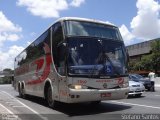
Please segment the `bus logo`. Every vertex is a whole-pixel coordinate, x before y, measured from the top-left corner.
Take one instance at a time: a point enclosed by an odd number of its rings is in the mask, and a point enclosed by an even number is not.
[[[42,82],[47,79],[47,78],[50,73],[50,66],[52,62],[50,53],[50,49],[48,45],[45,43],[44,44],[44,48],[45,54],[46,54],[44,58],[39,59],[33,62],[32,65],[36,65],[37,67],[35,71],[35,76],[38,78],[35,80],[30,80],[26,83],[29,84],[37,84]],[[45,63],[45,67],[44,68],[42,74],[39,76],[37,73],[41,70],[43,65],[44,65],[44,63]],[[46,61],[46,63],[44,62],[45,61]]]
[[[104,83],[103,86],[105,88],[107,88],[107,83]]]

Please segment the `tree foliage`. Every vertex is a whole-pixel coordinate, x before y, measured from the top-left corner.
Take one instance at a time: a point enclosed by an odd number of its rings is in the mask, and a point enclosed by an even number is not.
[[[13,73],[13,70],[9,68],[7,68],[3,70],[3,72],[12,73]]]
[[[2,76],[4,77],[0,77],[0,84],[10,84],[12,79],[12,77],[10,76]],[[11,69],[7,68],[3,70],[4,73],[13,74],[14,71]]]
[[[160,40],[158,40],[154,41],[151,45],[152,53],[152,62],[153,68],[155,71],[156,73],[159,69],[157,68],[160,68]]]

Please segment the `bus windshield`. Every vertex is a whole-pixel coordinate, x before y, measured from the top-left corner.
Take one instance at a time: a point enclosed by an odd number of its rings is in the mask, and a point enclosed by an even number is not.
[[[66,30],[65,33],[67,36],[87,36],[98,37],[112,39],[117,40],[121,40],[122,42],[122,38],[117,27],[107,25],[103,24],[100,24],[92,22],[76,21],[65,21]]]
[[[124,75],[125,75],[127,71],[126,64],[127,66],[126,56],[124,50],[124,45],[122,41],[113,40],[109,39],[90,37],[69,37],[67,38],[68,50],[68,55],[67,59],[68,67],[68,74],[70,75],[85,76],[83,75],[92,77],[97,76],[99,77],[104,76]]]

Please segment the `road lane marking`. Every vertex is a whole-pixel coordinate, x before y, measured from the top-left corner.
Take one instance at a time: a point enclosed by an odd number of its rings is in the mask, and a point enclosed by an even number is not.
[[[17,103],[14,103],[17,101],[12,101],[14,102],[11,101],[9,102],[4,102],[7,104],[13,107],[13,108],[16,107],[24,107],[26,106],[18,105],[13,105]]]
[[[4,120],[10,120],[10,119],[14,119],[14,120],[22,120],[16,115],[15,114],[3,105],[0,103],[0,105],[2,108],[5,109],[8,113],[5,113],[5,112],[0,113],[2,114],[1,116],[0,119],[2,119],[2,120],[4,119]],[[5,114],[3,115],[3,114]],[[9,114],[8,114],[9,113]]]
[[[21,107],[25,107],[23,106],[12,106],[13,108],[16,107],[14,108],[18,107],[16,108]]]
[[[8,93],[4,91],[1,91],[6,94],[12,98],[16,99],[16,101],[20,103],[22,105],[27,108],[31,111],[36,114],[40,114],[34,110],[20,101],[19,100],[15,98],[11,95]]]
[[[150,108],[159,109],[160,109],[160,107],[151,106],[138,104],[130,103],[122,102],[116,101],[112,101],[110,102],[117,103],[127,105],[137,106]]]
[[[1,104],[0,105],[0,106],[4,108],[9,114],[15,114],[7,108]]]
[[[42,119],[45,120],[49,120],[45,117],[44,117],[41,115],[39,113],[28,106],[17,99],[8,93],[4,91],[1,91],[4,93],[11,97],[11,98],[16,100],[18,102],[23,106],[30,110],[31,111]]]
[[[5,103],[10,104],[15,103],[13,102],[7,102]]]
[[[17,100],[17,99],[8,93],[4,91],[0,91],[6,94],[12,98],[10,99],[16,100]]]

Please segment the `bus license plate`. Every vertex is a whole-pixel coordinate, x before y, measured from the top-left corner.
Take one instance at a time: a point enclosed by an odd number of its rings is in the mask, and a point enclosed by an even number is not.
[[[111,93],[101,93],[101,97],[103,98],[104,97],[111,97]]]

